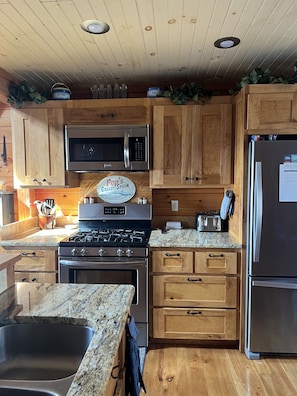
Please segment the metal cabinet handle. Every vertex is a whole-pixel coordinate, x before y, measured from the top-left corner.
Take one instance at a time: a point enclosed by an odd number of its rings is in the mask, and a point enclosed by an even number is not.
[[[173,254],[169,253],[165,253],[165,256],[170,257],[180,257],[180,254],[178,253],[171,253]]]
[[[24,278],[21,278],[21,282],[27,282],[27,278],[26,277],[22,277]]]
[[[32,278],[31,281],[34,282],[38,282],[38,279],[36,278]]]
[[[202,312],[200,311],[194,311],[191,310],[187,311],[187,314],[190,315],[202,315]]]
[[[121,370],[120,365],[120,360],[118,360],[118,364],[113,367],[111,373],[111,377],[114,379],[118,379],[120,375]],[[117,374],[115,376],[114,374],[114,370],[118,370]]]
[[[21,256],[36,256],[36,252],[32,251],[33,252],[21,252]]]
[[[184,180],[188,181],[186,180],[192,180],[197,181],[201,179],[198,177],[186,177],[188,176],[184,177]]]
[[[209,254],[209,257],[213,258],[220,257],[224,257],[224,254]]]
[[[187,281],[190,282],[202,282],[202,279],[200,278],[189,278],[191,277],[187,278]]]

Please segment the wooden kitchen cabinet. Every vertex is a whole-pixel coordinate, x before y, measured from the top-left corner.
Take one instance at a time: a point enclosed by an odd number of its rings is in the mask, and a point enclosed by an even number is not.
[[[49,283],[57,283],[57,250],[44,250],[39,248],[33,247],[29,249],[27,247],[23,249],[13,250],[9,251],[15,254],[20,254],[22,258],[15,265],[15,282],[26,282]]]
[[[29,187],[34,188],[77,186],[78,178],[77,174],[65,171],[63,119],[63,109],[57,108],[32,108],[28,109],[12,109],[12,126],[14,181],[15,188]]]
[[[232,104],[207,104],[205,105],[182,105],[154,106],[153,111],[153,168],[150,173],[150,186],[159,188],[196,187],[203,185],[215,185],[228,184],[232,182],[232,149],[233,145],[232,116]]]
[[[247,129],[252,130],[260,130],[260,135],[262,130],[269,132],[278,134],[278,129],[286,129],[297,128],[297,92],[276,92],[272,93],[266,92],[268,93],[249,93],[247,97]]]
[[[234,341],[238,339],[239,287],[237,258],[237,252],[199,249],[200,250],[182,250],[178,251],[171,249],[166,249],[152,251],[152,314],[152,338],[157,339],[213,340],[225,340]],[[179,271],[181,256],[187,257],[188,265],[181,266],[188,271]],[[170,256],[170,271],[163,265]],[[175,267],[173,260],[177,260]]]
[[[136,98],[134,99],[123,99],[101,100],[81,100],[69,101],[66,108],[64,110],[64,120],[65,124],[100,124],[104,125],[113,124],[151,124],[151,107],[150,100],[146,98]]]

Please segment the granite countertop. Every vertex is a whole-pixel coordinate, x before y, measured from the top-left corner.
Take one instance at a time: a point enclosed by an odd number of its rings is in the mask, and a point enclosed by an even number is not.
[[[66,284],[47,284],[17,283],[0,295],[0,325],[17,322],[26,323],[43,322],[56,323],[58,322],[91,326],[95,331],[94,336],[69,389],[67,396],[104,396],[107,385],[109,381],[114,359],[119,346],[134,293],[134,287],[130,285],[98,285]]]
[[[8,239],[0,241],[0,246],[14,248],[22,247],[26,246],[30,247],[31,246],[38,247],[36,246],[47,247],[53,247],[57,249],[59,242],[68,236],[74,233],[77,230],[74,228],[57,227],[47,230],[42,230],[38,229],[34,230],[31,230],[29,234],[25,235],[20,234],[14,239]]]
[[[177,247],[198,248],[229,248],[238,249],[242,247],[240,243],[230,236],[228,232],[200,232],[195,229],[189,229],[173,230],[173,229],[164,233],[160,230],[153,230],[150,237],[149,244],[150,248],[159,247],[172,247],[179,248]]]

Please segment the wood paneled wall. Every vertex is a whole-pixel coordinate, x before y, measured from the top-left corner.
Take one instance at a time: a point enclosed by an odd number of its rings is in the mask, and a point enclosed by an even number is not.
[[[195,228],[196,213],[201,211],[220,210],[221,202],[224,196],[224,188],[217,188],[211,189],[205,188],[201,189],[197,188],[198,189],[153,189],[153,228],[165,228],[165,221],[182,221],[182,228]],[[171,200],[178,200],[178,211],[171,211]]]

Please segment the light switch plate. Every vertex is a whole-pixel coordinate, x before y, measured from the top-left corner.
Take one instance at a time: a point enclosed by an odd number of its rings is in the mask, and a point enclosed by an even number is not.
[[[171,200],[171,210],[174,211],[178,211],[178,200]]]

